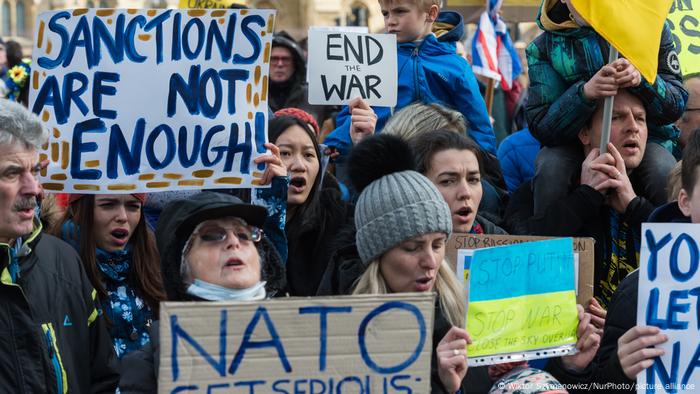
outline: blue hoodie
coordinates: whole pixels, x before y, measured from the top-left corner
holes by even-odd
[[[457,110],[464,115],[468,123],[468,135],[477,142],[480,147],[495,155],[496,151],[496,138],[489,118],[484,100],[481,94],[475,77],[468,62],[456,53],[456,42],[463,36],[464,28],[462,16],[456,12],[446,11],[440,13],[436,24],[447,24],[453,27],[438,38],[434,34],[430,34],[421,41],[415,42],[399,43],[397,48],[398,82],[398,99],[395,111],[417,101],[431,103],[435,102]],[[334,147],[342,154],[346,154],[352,145],[349,132],[351,118],[347,106],[344,106],[336,120],[337,128],[326,137],[324,144]],[[379,133],[392,113],[391,107],[372,107],[378,118],[375,132]]]

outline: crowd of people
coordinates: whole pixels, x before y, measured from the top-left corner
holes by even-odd
[[[270,57],[268,153],[255,160],[266,165],[260,190],[176,191],[146,194],[54,194],[43,192],[38,175],[44,165],[37,154],[49,136],[41,120],[26,109],[26,82],[0,100],[0,292],[3,306],[0,316],[0,386],[24,393],[156,393],[159,353],[158,304],[163,301],[252,301],[278,297],[433,292],[436,296],[431,365],[431,393],[567,392],[577,383],[627,383],[630,391],[636,378],[663,350],[652,347],[667,340],[658,328],[635,325],[642,222],[700,222],[700,77],[684,76],[664,60],[677,50],[666,25],[660,42],[657,80],[645,81],[634,65],[622,57],[607,65],[608,50],[604,40],[580,16],[570,0],[543,0],[537,22],[543,31],[527,48],[529,83],[524,108],[527,125],[498,144],[477,80],[467,60],[456,52],[465,30],[461,14],[441,10],[439,0],[379,0],[387,33],[396,34],[398,45],[398,102],[394,108],[372,107],[360,97],[341,108],[308,104],[305,73],[307,53],[289,34],[275,34]],[[467,345],[473,339],[465,329],[466,307],[463,287],[444,255],[451,233],[592,237],[595,241],[593,299],[578,307],[577,353],[535,364],[522,362],[467,368]],[[29,68],[9,42],[0,41],[0,74],[9,76]],[[615,97],[607,153],[600,153],[604,98]]]

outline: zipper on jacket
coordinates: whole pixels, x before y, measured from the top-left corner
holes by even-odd
[[[422,101],[422,94],[419,83],[418,74],[418,69],[417,65],[419,57],[418,56],[420,47],[423,43],[422,41],[421,44],[414,49],[411,56],[413,59],[413,65],[414,87],[417,94],[416,101]]]
[[[67,389],[66,374],[61,361],[60,354],[57,347],[55,337],[55,332],[51,323],[42,324],[42,328],[46,337],[49,357],[53,366],[57,385],[57,393],[61,393],[65,394],[69,391]]]

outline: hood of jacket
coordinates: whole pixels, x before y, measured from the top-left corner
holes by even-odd
[[[156,242],[161,258],[161,270],[168,301],[192,300],[191,296],[186,293],[186,289],[180,270],[182,254],[185,244],[198,224],[206,220],[230,216],[240,217],[248,223],[262,229],[267,212],[264,207],[243,203],[237,198],[225,193],[209,192],[202,192],[184,199],[173,201],[166,206],[161,213],[156,230]],[[269,298],[286,287],[286,277],[283,264],[274,246],[264,235],[262,240],[256,244],[261,259],[262,275],[262,280],[267,282],[266,289]]]
[[[456,42],[460,40],[464,33],[464,28],[463,19],[461,15],[455,12],[449,11],[445,11],[440,13],[437,20],[433,26],[433,34],[429,34],[420,41],[404,42],[398,44],[398,50],[405,55],[411,55],[417,48],[423,56],[436,56],[456,53]]]
[[[575,35],[590,32],[590,28],[579,26],[569,14],[567,6],[559,0],[543,0],[536,21],[538,25],[541,29],[552,33],[564,35]],[[560,14],[564,13],[569,17],[562,21],[556,21],[559,19],[554,14]]]
[[[306,80],[306,64],[304,57],[303,49],[301,47],[288,33],[282,31],[275,34],[272,41],[272,47],[281,46],[289,49],[294,59],[295,71],[292,77],[294,80],[302,82]]]
[[[678,205],[678,201],[673,201],[661,206],[660,206],[653,211],[649,217],[648,222],[663,223],[689,223],[691,222],[690,218],[685,216],[681,211]]]
[[[433,25],[432,31],[436,36],[440,42],[456,42],[462,39],[464,35],[464,24],[462,15],[453,11],[443,11],[439,13],[437,20],[436,20]]]

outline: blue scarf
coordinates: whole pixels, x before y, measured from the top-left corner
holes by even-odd
[[[96,264],[101,274],[100,277],[108,296],[106,300],[101,300],[105,312],[111,323],[110,334],[117,357],[121,359],[124,355],[134,350],[140,349],[150,341],[149,329],[153,318],[151,310],[142,298],[138,296],[130,282],[131,268],[131,245],[127,244],[124,250],[108,252],[96,247]],[[80,228],[72,220],[67,220],[62,226],[60,235],[79,252]]]

